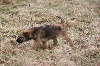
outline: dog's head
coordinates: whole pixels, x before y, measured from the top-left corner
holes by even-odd
[[[31,30],[25,30],[21,32],[20,36],[18,36],[16,41],[19,43],[22,43],[29,40],[34,39],[33,35],[33,31]]]

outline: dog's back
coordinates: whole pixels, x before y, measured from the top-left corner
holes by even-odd
[[[58,36],[59,32],[61,32],[62,31],[60,26],[48,25],[47,24],[43,30],[45,32],[44,37],[50,39],[56,38]]]
[[[59,16],[55,16],[60,19],[61,19],[61,24],[53,25],[45,25],[45,27],[43,29],[44,32],[42,32],[43,36],[44,37],[50,39],[51,39],[59,37],[60,33],[64,31],[66,31],[65,28],[65,22],[63,18]]]
[[[65,29],[64,31],[65,27],[65,22],[63,18],[59,16],[55,16],[60,19],[61,19],[61,24],[52,25],[48,25],[37,27],[36,28],[35,26],[34,33],[38,32],[37,33],[41,32],[42,38],[47,38],[49,40],[50,39],[57,38],[61,32],[66,31]]]

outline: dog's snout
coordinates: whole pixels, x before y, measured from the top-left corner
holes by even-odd
[[[19,43],[23,43],[23,41],[19,39],[15,40]]]

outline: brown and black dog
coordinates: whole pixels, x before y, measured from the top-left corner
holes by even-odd
[[[32,39],[35,40],[35,43],[33,47],[31,48],[35,50],[36,50],[38,46],[42,43],[45,48],[47,48],[46,45],[46,41],[50,40],[51,38],[53,41],[53,45],[50,47],[48,48],[51,49],[57,45],[57,37],[61,37],[64,38],[68,43],[69,41],[70,46],[73,47],[73,43],[71,39],[70,39],[66,33],[66,28],[64,19],[59,16],[55,16],[60,19],[61,19],[61,24],[49,25],[42,26],[38,27],[30,28],[32,29],[25,30],[21,32],[20,37],[19,35],[16,41],[19,43],[23,43],[24,42]]]

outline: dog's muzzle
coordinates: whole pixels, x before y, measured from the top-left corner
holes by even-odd
[[[23,41],[19,39],[15,40],[19,43],[23,43]]]

